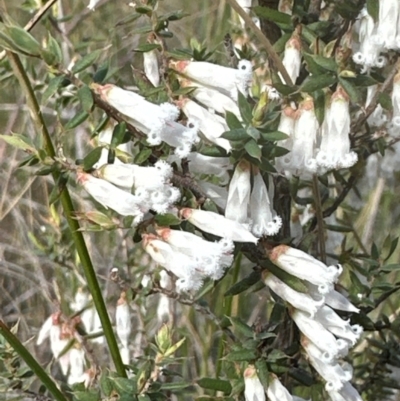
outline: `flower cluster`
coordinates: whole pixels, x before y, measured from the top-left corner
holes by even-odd
[[[103,100],[124,115],[126,121],[145,134],[150,145],[158,145],[164,142],[175,148],[175,154],[181,158],[186,156],[190,151],[193,144],[198,142],[199,138],[197,134],[198,128],[197,123],[193,121],[188,121],[187,127],[175,121],[179,115],[179,109],[175,106],[169,103],[165,103],[158,105],[150,102],[141,96],[134,92],[125,90],[114,85],[108,84],[103,86],[94,84],[93,89],[100,95]]]
[[[398,50],[400,47],[400,30],[398,25],[398,21],[400,14],[400,3],[396,0],[387,0],[379,2],[379,17],[376,22],[364,7],[359,16],[359,20],[355,27],[358,36],[359,46],[358,50],[354,53],[353,58],[354,62],[363,66],[362,72],[367,72],[373,67],[381,68],[385,66],[386,62],[386,58],[380,55],[380,54],[389,50]]]
[[[86,369],[86,364],[85,353],[80,344],[76,335],[76,331],[75,327],[80,321],[79,317],[69,322],[63,320],[61,313],[58,312],[51,315],[42,326],[37,338],[36,344],[41,345],[48,337],[50,341],[50,347],[54,358],[58,360],[62,373],[68,377],[67,381],[70,386],[76,383],[84,383],[87,388],[92,378],[93,373],[90,369]]]
[[[343,310],[349,312],[358,312],[357,308],[333,288],[342,270],[341,266],[327,266],[304,252],[285,245],[280,245],[269,251],[269,258],[277,266],[283,270],[304,281],[309,289],[308,293],[300,293],[267,271],[264,275],[264,281],[267,286],[292,306],[291,316],[302,334],[302,345],[308,360],[313,367],[326,382],[325,388],[333,400],[349,399],[345,395],[350,392],[358,394],[349,382],[352,378],[352,370],[351,366],[340,361],[342,357],[346,356],[350,348],[355,345],[362,333],[362,327],[358,325],[351,325],[348,320],[342,319],[333,309]],[[359,396],[351,399],[361,400]]]
[[[232,254],[234,247],[233,242],[227,238],[223,239],[218,242],[209,242],[194,234],[187,232],[162,227],[156,230],[158,235],[148,234],[143,234],[143,246],[145,250],[153,259],[156,262],[177,277],[176,288],[178,292],[185,292],[198,290],[202,285],[205,278],[210,278],[213,280],[218,280],[223,276],[225,268],[230,266],[233,260]]]
[[[357,154],[350,150],[350,124],[349,97],[342,87],[338,86],[336,90],[332,95],[330,103],[326,111],[323,123],[320,127],[314,112],[314,106],[312,98],[308,97],[300,103],[299,109],[295,110],[292,106],[286,106],[282,111],[278,129],[289,137],[281,144],[291,152],[276,159],[276,170],[289,176],[294,175],[307,178],[312,174],[323,174],[328,170],[352,167],[358,160]],[[316,147],[319,142],[319,149]]]
[[[169,183],[169,179],[173,173],[169,163],[159,160],[154,167],[144,167],[132,164],[108,164],[104,165],[94,173],[97,177],[91,174],[81,172],[77,173],[78,181],[93,198],[107,208],[111,208],[122,216],[135,216],[134,223],[139,223],[150,209],[162,214],[166,213],[171,206],[180,198],[180,190]],[[131,193],[132,187],[134,187],[134,194]]]
[[[253,187],[251,190],[251,164],[243,159],[236,167],[232,178],[229,187],[228,197],[225,212],[225,217],[243,224],[251,224],[253,234],[258,237],[265,235],[271,236],[277,234],[281,226],[282,222],[280,216],[272,216],[275,214],[271,207],[268,192],[266,186],[258,168],[253,167],[254,177]]]

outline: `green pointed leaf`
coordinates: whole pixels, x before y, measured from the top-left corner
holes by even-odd
[[[303,56],[307,62],[311,59],[320,67],[324,70],[327,70],[332,72],[336,72],[338,67],[334,58],[328,58],[323,56],[317,55],[313,55],[305,53],[304,52]]]
[[[251,8],[254,12],[259,18],[269,20],[274,22],[283,24],[288,25],[292,25],[291,18],[291,16],[285,13],[283,13],[271,8],[263,6],[258,6]]]
[[[67,130],[72,129],[76,127],[85,121],[89,116],[89,115],[86,111],[82,111],[74,116],[64,127],[66,131]]]
[[[61,85],[65,77],[61,76],[57,76],[57,77],[52,78],[49,82],[47,87],[43,93],[42,98],[42,104],[46,104],[49,99],[56,93],[58,89]]]
[[[142,52],[142,53],[151,51],[157,49],[157,50],[161,50],[161,46],[158,44],[151,43],[148,43],[140,45],[135,49],[133,50],[136,52]]]
[[[62,192],[66,186],[68,179],[68,175],[66,174],[60,174],[49,196],[49,205],[51,205],[56,202],[59,198]]]
[[[261,277],[261,273],[257,271],[255,271],[231,287],[225,292],[224,296],[231,296],[239,294],[245,291],[255,284],[256,283],[260,281]]]
[[[264,359],[258,359],[255,363],[255,364],[257,375],[264,388],[267,389],[269,385],[269,376],[268,367]]]
[[[235,361],[239,362],[240,361],[245,361],[250,362],[255,360],[258,356],[256,350],[250,349],[240,349],[242,350],[233,351],[228,354],[224,359],[228,361]]]
[[[250,123],[252,119],[252,108],[250,104],[248,102],[246,98],[241,91],[238,90],[238,104],[240,111],[240,113],[244,121]]]
[[[104,395],[105,395],[108,397],[110,396],[114,388],[113,384],[111,379],[109,379],[109,373],[106,373],[106,371],[103,371],[100,378],[100,387]]]
[[[90,170],[93,166],[100,158],[103,149],[102,147],[98,147],[89,152],[89,153],[83,160],[83,167],[85,171],[86,171]]]
[[[252,328],[245,323],[239,318],[235,317],[228,317],[234,327],[235,333],[237,332],[247,337],[253,338],[254,333]]]
[[[231,130],[244,128],[243,127],[242,124],[235,114],[229,111],[227,111],[225,115],[226,121],[228,126]]]
[[[225,380],[218,379],[212,378],[208,378],[204,377],[197,381],[197,383],[200,387],[216,391],[220,391],[226,394],[230,393],[232,389],[232,387],[229,381]]]
[[[175,226],[180,224],[182,222],[181,221],[177,216],[168,213],[163,215],[157,214],[154,219],[158,226]]]
[[[222,138],[233,141],[240,141],[249,139],[249,136],[245,129],[241,127],[241,128],[232,129],[232,130],[224,132],[221,136]]]
[[[254,139],[252,139],[246,143],[244,149],[245,147],[246,152],[252,157],[256,159],[261,160],[261,157],[262,153],[261,149],[257,143]]]
[[[135,381],[130,379],[119,377],[115,377],[117,378],[110,378],[112,381],[118,393],[127,393],[133,395],[137,392],[137,387]]]
[[[122,144],[125,137],[126,131],[126,122],[122,122],[118,124],[114,128],[111,141],[111,147],[114,148]]]
[[[50,53],[53,54],[55,60],[55,64],[58,64],[62,62],[62,52],[60,46],[55,38],[53,38],[48,32],[48,41],[47,48]]]
[[[328,87],[334,84],[337,80],[336,76],[334,76],[330,74],[324,74],[320,75],[315,75],[308,77],[302,85],[300,89],[301,92],[311,93],[319,89],[324,89],[322,88]]]
[[[261,132],[261,137],[265,140],[271,141],[272,142],[284,140],[288,138],[289,136],[286,134],[282,132],[278,131],[272,131],[274,132],[262,133]]]
[[[93,77],[93,82],[98,83],[103,83],[109,71],[109,67],[108,64],[103,64],[105,65],[102,65],[98,68]]]
[[[6,29],[11,39],[19,49],[31,55],[39,56],[42,50],[41,46],[31,34],[22,28],[15,26],[7,27]]]
[[[359,103],[360,99],[360,95],[358,90],[357,89],[351,81],[351,79],[347,79],[340,77],[339,78],[339,82],[349,96],[351,101],[354,103]]]
[[[375,22],[377,22],[379,17],[379,1],[375,0],[367,0],[366,5],[368,13],[371,16]]]
[[[29,138],[19,134],[15,134],[9,135],[0,134],[0,139],[2,139],[6,142],[14,147],[22,150],[29,153],[33,153],[36,154],[37,152],[36,148],[33,146]]]
[[[383,108],[388,111],[391,112],[393,111],[393,107],[392,100],[389,94],[385,93],[380,93],[378,98],[378,102],[382,107]]]
[[[317,90],[312,93],[313,100],[314,104],[314,111],[319,124],[322,125],[324,119],[325,113],[325,94],[323,90]]]
[[[91,66],[92,66],[97,59],[103,51],[99,49],[94,51],[87,54],[81,59],[73,66],[72,71],[75,74],[82,71]]]
[[[77,95],[80,102],[84,111],[88,113],[90,112],[93,106],[94,102],[92,93],[90,89],[87,85],[85,85],[78,89]]]
[[[247,134],[256,141],[258,141],[260,138],[260,131],[254,127],[253,126],[249,126],[246,131]]]
[[[141,165],[142,164],[151,156],[152,152],[151,148],[146,148],[142,150],[135,156],[135,164]]]
[[[164,383],[162,384],[160,389],[166,391],[172,391],[181,390],[191,386],[191,384],[183,381],[177,381],[179,382]]]

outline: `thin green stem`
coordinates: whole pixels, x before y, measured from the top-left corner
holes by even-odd
[[[313,192],[315,209],[317,221],[318,236],[319,242],[319,249],[321,261],[325,263],[326,259],[325,241],[325,237],[324,220],[322,208],[321,199],[319,188],[319,184],[317,175],[313,175]]]
[[[219,378],[222,368],[222,359],[224,351],[225,346],[224,345],[226,341],[226,336],[225,331],[221,336],[219,342],[217,359],[216,374],[216,378]],[[232,282],[234,284],[237,282],[241,265],[242,256],[242,252],[240,250],[235,260],[234,264]],[[232,312],[232,308],[233,296],[226,297],[224,308],[224,317],[230,317]]]
[[[292,86],[293,83],[280,58],[273,47],[271,43],[268,39],[253,21],[251,17],[247,14],[243,8],[238,4],[236,0],[226,0],[229,4],[239,15],[243,19],[245,23],[253,32],[257,38],[265,48],[271,59],[278,70],[281,74],[284,80],[287,85]]]
[[[0,333],[6,340],[25,362],[34,373],[41,381],[57,401],[68,401],[67,397],[60,391],[56,384],[46,372],[38,363],[32,355],[12,332],[8,328],[4,322],[0,319]]]
[[[121,357],[116,339],[106,307],[90,256],[89,255],[83,235],[80,230],[79,222],[73,218],[74,214],[74,209],[68,189],[64,188],[61,193],[60,198],[64,213],[68,223],[74,243],[76,247],[88,285],[89,290],[91,294],[97,311],[99,315],[108,346],[117,371],[120,376],[126,377],[126,372]],[[45,123],[37,100],[25,70],[18,56],[14,52],[7,51],[7,55],[14,72],[26,96],[27,102],[37,133],[41,135],[44,141],[44,148],[50,157],[55,157],[55,150]],[[53,177],[56,183],[60,175],[55,171]]]

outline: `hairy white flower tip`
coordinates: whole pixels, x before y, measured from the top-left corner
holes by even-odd
[[[148,190],[147,190],[143,187],[138,187],[135,191],[135,195],[139,200],[140,201],[144,201],[148,199],[150,194]]]
[[[268,95],[269,100],[278,100],[282,97],[281,96],[277,89],[272,87],[268,87],[267,89]]]
[[[400,127],[400,116],[397,116],[392,119],[392,123],[397,127]]]
[[[332,288],[332,286],[330,286],[327,284],[322,284],[318,285],[318,290],[319,294],[323,294],[322,295],[326,294],[330,292]]]
[[[343,386],[342,382],[338,381],[327,381],[325,387],[326,391],[331,392],[335,391],[339,391]]]
[[[322,352],[321,357],[323,362],[328,363],[326,364],[333,362],[334,358],[334,355],[328,351],[324,351],[326,352]]]
[[[361,336],[361,335],[363,332],[363,327],[357,324],[353,325],[352,324],[351,328],[354,334],[358,335],[356,336]]]
[[[157,146],[161,144],[162,140],[160,136],[160,134],[161,130],[157,128],[155,129],[150,131],[150,132],[147,136],[147,142],[152,146]]]
[[[221,248],[221,252],[226,253],[230,253],[234,251],[234,242],[231,240],[227,238],[222,238],[218,243],[219,247]]]
[[[317,161],[315,158],[311,158],[305,161],[305,170],[309,172],[314,173],[317,171],[318,167]]]
[[[352,58],[353,58],[353,61],[357,64],[364,64],[365,60],[365,59],[364,55],[360,52],[358,52],[354,54]]]
[[[346,381],[350,381],[353,377],[353,368],[349,363],[345,362],[346,363],[343,363],[341,367],[345,375],[345,379]]]
[[[237,68],[243,75],[251,75],[252,71],[252,65],[251,61],[243,59],[241,60],[239,60]]]
[[[175,148],[174,154],[180,159],[187,157],[190,153],[191,149],[191,144],[184,144],[186,145],[182,145]]]
[[[88,9],[93,10],[94,10],[96,6],[100,1],[101,0],[90,0],[89,5],[87,7]]]
[[[175,121],[178,117],[180,113],[180,111],[175,105],[168,103],[163,103],[160,105],[161,111],[162,109],[164,121]]]
[[[343,270],[342,266],[339,263],[337,266],[333,265],[327,267],[329,276],[332,278],[332,281],[336,281],[338,277],[339,277]]]
[[[375,64],[375,66],[378,68],[383,68],[386,64],[387,61],[385,57],[384,56],[380,56],[376,59]]]
[[[343,339],[337,339],[338,356],[343,356],[343,357],[347,355],[349,350],[349,346],[350,346],[349,342]]]
[[[188,277],[184,278],[181,278],[177,280],[175,284],[176,286],[176,290],[178,293],[195,291],[199,290],[202,286],[203,285],[203,281],[199,278],[195,277]]]
[[[340,168],[349,168],[353,166],[358,160],[358,155],[354,152],[350,152],[346,154],[342,158],[339,163],[338,162]]]
[[[166,203],[161,202],[159,203],[153,203],[151,207],[151,209],[152,209],[159,214],[166,214],[168,211],[169,205]]]
[[[160,160],[156,162],[154,166],[160,173],[160,175],[165,179],[163,180],[167,180],[171,178],[173,173],[173,170],[170,164],[163,160]]]
[[[163,190],[166,198],[170,204],[177,202],[180,199],[181,195],[180,191],[178,188],[171,186],[165,186]]]
[[[111,269],[111,273],[116,273],[120,270],[116,267],[115,267]]]

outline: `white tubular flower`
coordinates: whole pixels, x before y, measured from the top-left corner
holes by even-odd
[[[207,110],[195,102],[189,99],[185,99],[178,102],[178,103],[187,117],[193,120],[198,122],[200,130],[209,141],[216,144],[224,149],[229,153],[231,149],[230,141],[220,137],[223,133],[229,130],[226,124],[221,122],[215,114],[211,113]]]
[[[236,102],[238,98],[238,90],[242,92],[246,97],[248,92],[248,88],[251,82],[252,76],[252,65],[250,61],[246,60],[240,60],[237,69],[222,66],[206,62],[188,61],[180,61],[171,63],[171,67],[181,73],[205,86],[207,86],[218,90],[230,97]]]
[[[308,313],[312,317],[313,317],[320,307],[321,308],[324,303],[324,298],[322,298],[318,301],[316,301],[307,294],[296,291],[275,276],[271,273],[268,272],[263,274],[263,280],[266,285],[284,300],[289,303],[294,307],[298,309]]]
[[[347,340],[354,346],[363,332],[363,328],[359,325],[355,325],[351,326],[349,322],[344,320],[338,315],[328,306],[324,306],[316,313],[315,320],[319,322],[332,333],[337,337]]]
[[[122,361],[124,365],[128,365],[130,362],[130,352],[129,348],[127,348],[123,346],[119,347],[119,349]]]
[[[271,206],[267,188],[265,183],[258,169],[255,169],[254,174],[254,180],[253,187],[250,198],[250,215],[252,222],[252,233],[257,237],[277,235],[282,224],[282,220],[273,210]]]
[[[266,401],[266,398],[264,388],[257,375],[255,367],[253,365],[249,365],[244,372],[244,383],[245,387],[244,391],[245,401]]]
[[[68,351],[69,355],[70,367],[68,379],[67,381],[69,385],[74,385],[72,384],[80,383],[85,381],[85,375],[84,377],[85,369],[85,354],[83,349],[75,346]]]
[[[107,164],[101,167],[98,173],[99,177],[108,181],[117,186],[130,190],[134,186],[136,188],[143,187],[149,190],[153,190],[163,188],[164,185],[167,184],[173,173],[172,168],[168,163],[162,160],[159,160],[154,167],[145,167],[132,164]]]
[[[196,182],[198,185],[206,195],[209,198],[213,201],[216,205],[225,210],[227,202],[228,196],[228,191],[224,188],[206,181],[200,180]]]
[[[128,121],[138,129],[151,138],[149,143],[155,145],[161,143],[161,138],[156,135],[160,135],[166,122],[175,121],[179,115],[179,111],[176,106],[166,103],[159,105],[146,101],[143,97],[131,91],[128,91],[111,84],[102,86],[98,85],[94,86],[95,91],[100,95],[102,99],[127,117]]]
[[[279,146],[287,149],[291,151],[293,143],[293,139],[295,124],[296,112],[297,111],[290,106],[287,106],[283,108],[281,113],[279,125],[277,130],[286,134],[288,138],[284,140],[279,142]],[[286,166],[290,166],[291,156],[290,152],[287,154],[282,156],[275,159],[275,167],[279,173],[285,173]]]
[[[338,391],[331,390],[330,392],[328,389],[328,394],[332,401],[363,401],[360,395],[356,389],[349,382],[345,382],[347,383],[344,383],[342,388]]]
[[[344,296],[340,293],[335,290],[333,290],[325,294],[325,301],[326,305],[327,305],[334,309],[348,312],[352,312],[359,313],[360,310],[356,307]]]
[[[314,156],[317,137],[319,130],[319,125],[315,115],[313,101],[311,98],[307,98],[300,104],[300,108],[297,112],[297,120],[296,118],[291,153],[289,163],[283,163],[284,168],[290,173],[301,176],[303,175],[308,176],[317,171],[317,164]]]
[[[219,92],[215,89],[210,88],[202,85],[193,81],[183,79],[180,83],[181,87],[197,87],[190,95],[194,97],[197,101],[201,103],[209,109],[209,111],[213,110],[219,113],[224,114],[228,111],[234,114],[240,121],[241,119],[240,111],[236,103],[229,97]]]
[[[131,194],[113,185],[107,181],[92,176],[92,175],[81,172],[77,174],[78,181],[92,197],[106,208],[111,208],[121,215],[126,216],[137,216],[141,217],[143,214],[138,205],[138,199]]]
[[[101,0],[90,0],[89,5],[87,7],[88,9],[93,10],[94,10],[96,6]]]
[[[243,160],[237,164],[229,186],[227,205],[225,211],[225,217],[240,223],[247,223],[248,219],[248,210],[250,198],[251,185],[250,178],[250,171],[251,167],[250,163],[245,160]]]
[[[267,391],[268,400],[271,401],[293,401],[293,397],[292,396],[279,380],[276,375],[272,374],[270,377],[270,379]]]
[[[398,118],[400,118],[400,72],[398,72],[395,76],[393,82],[393,86],[391,98],[392,99],[393,111],[393,119]]]
[[[383,45],[386,50],[394,49],[398,48],[400,43],[396,42],[396,39],[398,27],[398,23],[400,7],[398,0],[381,0],[379,3],[379,21],[377,29],[377,38],[379,39],[379,43]]]
[[[170,321],[171,319],[171,307],[170,300],[168,296],[164,294],[160,294],[160,296],[158,302],[156,316],[157,314],[157,320],[159,324],[160,325],[161,325]]]
[[[309,360],[311,364],[319,374],[326,382],[326,389],[336,391],[340,390],[343,386],[343,382],[344,383],[352,379],[352,373],[344,369],[339,365],[335,359],[328,360],[326,353],[323,352],[310,341],[306,337],[302,337],[301,343],[307,354]]]
[[[46,320],[42,326],[38,334],[36,345],[40,345],[48,338],[49,338],[52,326],[53,326],[53,315],[50,316],[50,317],[46,319]]]
[[[301,46],[301,41],[296,31],[292,36],[287,42],[285,47],[284,56],[282,62],[286,69],[293,83],[295,83],[300,73],[301,63],[301,56],[300,52]]]
[[[201,274],[195,270],[200,268],[199,267],[196,261],[188,256],[174,249],[167,243],[163,241],[156,236],[151,234],[145,234],[142,236],[143,240],[143,247],[145,250],[153,259],[156,262],[179,278],[176,284],[179,291],[187,291],[196,290],[200,288],[202,284]]]
[[[319,166],[329,169],[349,168],[357,162],[358,158],[356,153],[350,151],[350,137],[349,139],[350,127],[349,97],[342,87],[338,86],[336,92],[332,95],[330,107],[327,110],[323,126],[323,130],[321,145],[316,159]]]
[[[201,230],[217,236],[229,239],[238,242],[248,242],[257,243],[258,239],[254,236],[244,226],[237,222],[226,218],[225,217],[213,212],[195,209],[185,208],[180,210],[180,215]]]
[[[129,305],[126,299],[126,293],[122,292],[119,299],[117,303],[115,319],[116,319],[116,331],[119,339],[124,348],[128,348],[129,338],[131,334],[131,317]]]
[[[229,178],[228,170],[232,170],[233,166],[230,162],[228,157],[218,157],[206,156],[196,152],[191,152],[187,157],[189,164],[189,169],[192,173],[214,175],[221,179],[221,185],[224,185],[228,182]]]
[[[342,271],[342,267],[340,265],[327,267],[326,265],[304,252],[286,245],[280,245],[269,251],[269,259],[276,265],[287,272],[299,278],[307,281],[317,286],[320,293],[325,294],[333,288],[333,283],[335,283]]]
[[[199,128],[199,124],[197,120],[193,119],[189,119],[186,126],[176,122],[168,122],[164,125],[163,129],[159,135],[160,138],[169,145],[176,148],[174,152],[179,158],[186,157],[190,152],[192,145],[200,141],[198,134]]]
[[[156,87],[159,85],[160,81],[159,66],[158,62],[157,51],[155,50],[150,50],[152,51],[144,52],[143,55],[143,61],[144,71],[146,76],[151,83]]]
[[[346,346],[342,341],[336,340],[334,336],[318,322],[309,316],[304,312],[300,310],[294,310],[291,315],[296,324],[301,332],[323,352],[327,352],[334,357],[338,356],[341,352]]]
[[[214,243],[207,241],[196,235],[188,232],[169,229],[170,228],[161,228],[156,231],[160,237],[178,251],[194,259],[198,266],[196,270],[200,275],[211,277],[214,281],[222,277],[225,268],[231,265],[233,261],[233,255],[234,245],[232,241],[225,239]]]

